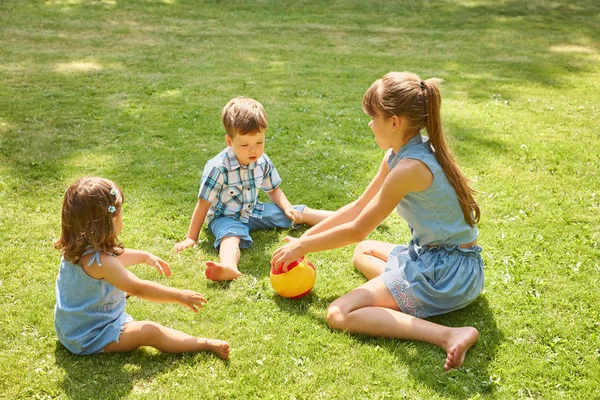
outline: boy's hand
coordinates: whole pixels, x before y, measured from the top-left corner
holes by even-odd
[[[286,210],[285,213],[288,217],[292,221],[297,224],[301,224],[303,221],[302,217],[302,213],[296,209],[292,207],[292,208]]]
[[[174,246],[174,250],[178,253],[184,250],[189,247],[193,246],[195,247],[197,243],[196,241],[190,238],[186,238],[185,240],[178,243]]]
[[[165,261],[158,257],[150,253],[148,253],[145,263],[148,265],[155,267],[161,275],[163,274],[167,276],[171,276],[171,272],[170,267]]]
[[[191,309],[193,312],[198,313],[198,310],[202,308],[207,302],[203,295],[194,291],[188,290],[180,290],[180,296],[179,303]]]

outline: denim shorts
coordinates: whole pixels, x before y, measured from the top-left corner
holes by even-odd
[[[249,234],[253,230],[264,229],[283,228],[285,229],[297,227],[279,207],[271,203],[264,203],[263,215],[262,218],[251,217],[246,224],[232,217],[218,217],[213,219],[209,224],[209,228],[215,237],[214,247],[218,249],[223,238],[232,236],[241,238],[239,248],[249,248],[252,244],[252,239]],[[295,210],[302,212],[307,205],[294,205]]]
[[[396,301],[401,311],[419,318],[425,318],[450,312],[464,307],[476,299],[483,289],[484,277],[481,253],[481,247],[476,245],[466,249],[455,245],[450,246],[444,245],[437,247],[417,246],[412,242],[408,246],[400,245],[394,248],[389,256],[385,271],[381,276],[384,283]]]

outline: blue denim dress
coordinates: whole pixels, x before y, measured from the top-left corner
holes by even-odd
[[[464,307],[473,301],[483,291],[483,263],[480,246],[474,246],[465,249],[458,246],[474,241],[478,236],[478,230],[466,222],[456,194],[428,143],[429,142],[418,134],[396,153],[392,153],[387,162],[391,171],[401,159],[407,158],[419,160],[427,165],[434,177],[431,186],[422,192],[409,192],[398,204],[397,211],[407,222],[411,231],[412,239],[409,245],[400,245],[393,249],[388,258],[387,265],[382,277],[384,283],[393,296],[402,312],[421,318],[447,313]]]
[[[55,288],[56,302],[54,312],[55,328],[59,341],[71,352],[78,355],[84,355],[102,352],[104,347],[113,342],[118,342],[124,324],[133,319],[124,311],[125,305],[125,293],[103,279],[98,280],[88,276],[80,266],[72,263],[62,257]],[[84,255],[93,254],[88,264],[89,267],[96,263],[98,268],[101,267],[100,258],[100,252],[89,250]]]

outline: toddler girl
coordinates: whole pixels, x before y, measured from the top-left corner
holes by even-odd
[[[62,210],[62,233],[53,245],[63,253],[56,283],[55,327],[59,341],[72,353],[82,355],[106,352],[125,352],[135,350],[141,346],[151,346],[164,352],[173,353],[191,352],[204,350],[213,352],[222,359],[228,359],[229,345],[226,341],[194,337],[150,321],[135,321],[124,311],[126,293],[142,298],[158,302],[177,302],[196,312],[207,302],[201,294],[188,290],[180,290],[138,278],[125,267],[142,263],[155,267],[162,275],[171,276],[169,265],[158,257],[145,251],[125,249],[118,239],[122,226],[122,206],[124,198],[121,189],[112,181],[97,177],[86,177],[75,182],[66,190]]]

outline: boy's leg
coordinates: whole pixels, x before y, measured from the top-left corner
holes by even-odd
[[[300,220],[292,221],[277,205],[270,203],[265,203],[264,206],[262,218],[257,218],[251,217],[248,224],[251,231],[259,229],[266,229],[279,228],[288,229],[301,224],[314,225],[327,217],[333,213],[332,211],[314,210],[302,205],[296,205],[292,206],[301,214]]]
[[[177,330],[165,327],[157,323],[149,321],[132,321],[125,324],[119,338],[119,342],[112,342],[104,348],[104,352],[126,352],[133,351],[142,346],[150,346],[167,353],[178,353],[204,351],[209,351],[214,353],[222,359],[227,359],[229,352],[229,344],[225,341],[214,339],[200,338],[192,336]]]
[[[478,331],[472,327],[466,327],[454,328],[436,324],[426,320],[417,318],[399,311],[398,305],[380,277],[371,280],[336,300],[328,307],[327,320],[331,328],[352,333],[361,333],[378,337],[387,337],[428,342],[445,349],[447,356],[444,366],[445,371],[454,368],[458,368],[463,364],[466,353],[476,342],[478,338]]]
[[[233,280],[242,275],[238,268],[240,258],[240,248],[247,248],[251,246],[252,240],[249,234],[249,225],[230,217],[220,217],[215,219],[209,224],[209,228],[216,238],[214,247],[219,250],[219,255],[220,259],[218,263],[213,261],[207,261],[205,274],[208,279],[215,281]]]
[[[222,238],[220,245],[219,252],[220,261],[218,263],[211,261],[207,261],[205,275],[207,279],[215,281],[225,281],[235,279],[241,275],[241,273],[238,268],[240,257],[240,250],[239,246],[240,242],[240,237],[232,236]]]
[[[270,203],[264,203],[263,208],[263,213],[262,218],[250,217],[248,223],[250,231],[261,229],[269,229],[280,228],[287,229],[293,227],[293,222],[277,205]],[[302,209],[298,206],[294,206],[299,212]]]
[[[295,223],[302,224],[306,224],[310,226],[314,226],[315,225],[334,213],[333,211],[321,210],[316,210],[306,207],[301,211],[301,220]]]

